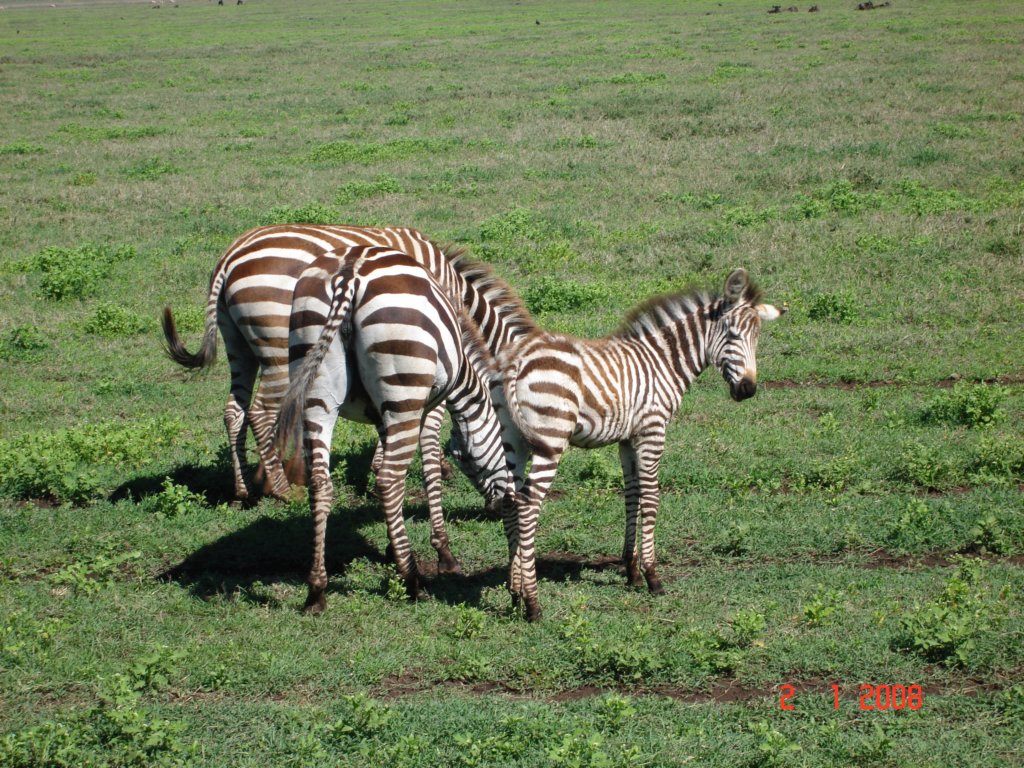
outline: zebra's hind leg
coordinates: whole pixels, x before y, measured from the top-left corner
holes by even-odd
[[[233,478],[235,489],[235,497],[240,501],[247,501],[250,497],[250,491],[245,479],[244,461],[248,421],[245,408],[238,401],[233,391],[229,396],[224,413],[224,421],[228,436],[229,448],[232,461]]]
[[[391,549],[399,577],[403,579],[408,596],[415,600],[419,594],[419,580],[417,567],[405,526],[403,512],[406,476],[418,443],[420,421],[418,413],[415,419],[409,419],[406,411],[404,420],[398,421],[384,414],[382,431],[383,457],[377,477],[377,490],[382,500]]]
[[[269,405],[262,395],[264,381],[249,410],[249,421],[254,434],[261,461],[261,465],[264,475],[264,491],[279,499],[286,500],[290,497],[290,484],[284,469],[281,458],[273,443],[277,412],[276,404]]]
[[[224,338],[231,375],[230,391],[224,411],[224,421],[228,436],[236,498],[243,502],[249,500],[251,495],[245,476],[246,441],[249,422],[248,413],[258,367],[257,362],[232,324],[220,327]]]
[[[308,581],[309,588],[304,608],[305,612],[314,615],[322,613],[326,607],[326,600],[325,596],[328,580],[325,562],[325,542],[328,517],[333,503],[333,486],[328,473],[314,469],[310,482],[310,506],[313,513],[314,535],[313,561]]]
[[[537,586],[535,540],[538,521],[541,505],[552,483],[568,440],[567,436],[556,446],[547,446],[545,451],[537,449],[527,481],[517,503],[518,527],[517,552],[513,558],[510,570],[510,586],[514,601],[517,596],[522,598],[526,619],[532,623],[542,618]]]
[[[310,468],[309,498],[313,521],[313,556],[308,582],[309,588],[304,611],[316,615],[326,609],[325,594],[328,582],[325,558],[327,521],[334,501],[334,491],[329,472],[330,448],[338,414],[336,409],[328,405],[326,400],[315,396],[308,401],[304,414],[303,447],[306,463]],[[346,391],[344,387],[338,386],[337,391]]]
[[[640,568],[640,555],[636,538],[639,509],[640,493],[637,451],[629,441],[621,441],[619,445],[619,456],[623,471],[626,512],[626,523],[623,553],[623,561],[626,571],[628,585],[632,587],[644,586],[644,580]]]
[[[443,406],[439,405],[427,413],[420,430],[419,436],[425,487],[427,497],[431,529],[430,541],[438,556],[438,574],[462,574],[461,566],[451,552],[442,509],[442,486],[443,470],[441,462],[440,430],[443,417]]]

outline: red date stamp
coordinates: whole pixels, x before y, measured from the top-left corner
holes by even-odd
[[[861,684],[858,689],[859,709],[863,711],[872,710],[920,710],[924,703],[924,691],[920,685],[884,685]],[[796,687],[790,684],[782,684],[780,688],[779,706],[782,711],[795,711],[795,704],[792,700],[796,697],[797,691]],[[840,708],[841,685],[832,684],[833,703],[836,710]]]

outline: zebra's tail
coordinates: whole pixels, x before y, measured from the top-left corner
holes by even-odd
[[[350,271],[346,269],[330,278],[333,293],[331,305],[316,344],[306,353],[303,364],[298,374],[292,377],[279,410],[275,433],[275,443],[280,455],[290,457],[288,473],[304,476],[305,472],[302,456],[303,423],[308,392],[324,360],[340,329],[342,334],[343,343],[347,345],[351,332],[351,317],[354,298],[357,288],[356,271],[362,262],[361,257]]]
[[[205,323],[202,341],[198,353],[189,353],[178,334],[170,306],[165,306],[162,318],[166,354],[174,361],[185,368],[198,369],[207,367],[215,361],[217,349],[217,308],[221,290],[224,284],[226,276],[223,264],[219,264],[211,279],[206,310]]]
[[[542,446],[545,442],[544,438],[537,432],[523,419],[518,398],[517,387],[520,370],[520,364],[514,359],[515,353],[515,347],[499,356],[498,364],[502,372],[502,386],[509,412],[514,425],[529,444],[534,447]]]

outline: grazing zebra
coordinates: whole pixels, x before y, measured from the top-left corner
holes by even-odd
[[[217,329],[221,331],[230,368],[231,384],[224,415],[232,461],[236,496],[243,500],[251,497],[244,471],[247,428],[252,426],[267,491],[280,498],[287,498],[290,488],[285,469],[273,444],[273,432],[279,406],[288,385],[288,333],[294,287],[301,273],[320,255],[342,252],[354,245],[384,245],[406,253],[436,277],[454,303],[461,303],[462,283],[439,248],[416,230],[401,228],[363,228],[340,226],[286,225],[255,228],[243,234],[230,245],[213,268],[208,295],[205,330],[200,350],[194,354],[187,351],[178,335],[170,309],[164,309],[163,324],[168,355],[184,368],[206,368],[215,360]],[[438,551],[440,572],[459,572],[459,564],[450,551],[441,508],[441,458],[439,434],[442,412],[437,408],[427,416],[421,436],[424,475],[432,530],[431,540]],[[496,493],[486,500],[490,509],[501,502]],[[254,398],[253,391],[258,373],[261,384]],[[372,468],[379,470],[379,451]]]
[[[529,478],[522,479],[527,456],[511,457],[509,463],[516,475],[518,529],[513,535],[509,585],[514,597],[524,599],[528,620],[539,619],[534,545],[539,509],[568,445],[589,448],[618,443],[624,479],[627,518],[623,556],[630,585],[642,585],[641,570],[651,592],[660,594],[662,587],[655,568],[654,529],[659,500],[658,473],[668,422],[680,405],[683,394],[703,368],[714,366],[724,376],[734,400],[744,400],[756,392],[756,345],[761,323],[779,317],[786,309],[760,303],[760,294],[742,269],[729,275],[721,297],[698,292],[680,293],[654,298],[631,311],[619,332],[599,340],[585,340],[539,330],[515,294],[488,269],[461,257],[452,264],[467,283],[467,293],[488,308],[475,307],[473,314],[498,359],[507,410],[533,455]]]
[[[460,308],[456,311],[440,286],[424,267],[402,252],[380,246],[356,246],[347,251],[318,257],[300,276],[294,291],[289,339],[290,383],[280,411],[277,429],[280,445],[293,448],[302,437],[303,454],[310,467],[310,502],[314,517],[314,549],[306,609],[316,614],[324,609],[327,578],[324,561],[325,526],[334,496],[328,467],[331,438],[338,416],[375,423],[383,445],[383,458],[377,479],[396,567],[412,597],[418,592],[417,570],[402,516],[405,480],[425,414],[445,399],[452,418],[456,445],[471,459],[471,469],[484,477],[483,484],[512,492],[498,423],[486,386],[475,368],[490,358],[471,322]]]

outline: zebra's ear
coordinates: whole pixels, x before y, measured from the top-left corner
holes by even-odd
[[[736,303],[741,299],[749,284],[749,276],[745,269],[739,268],[732,272],[726,280],[723,294],[725,299],[730,303]]]
[[[788,308],[785,306],[777,306],[769,304],[759,304],[754,307],[761,321],[770,321],[776,319],[786,312]]]

